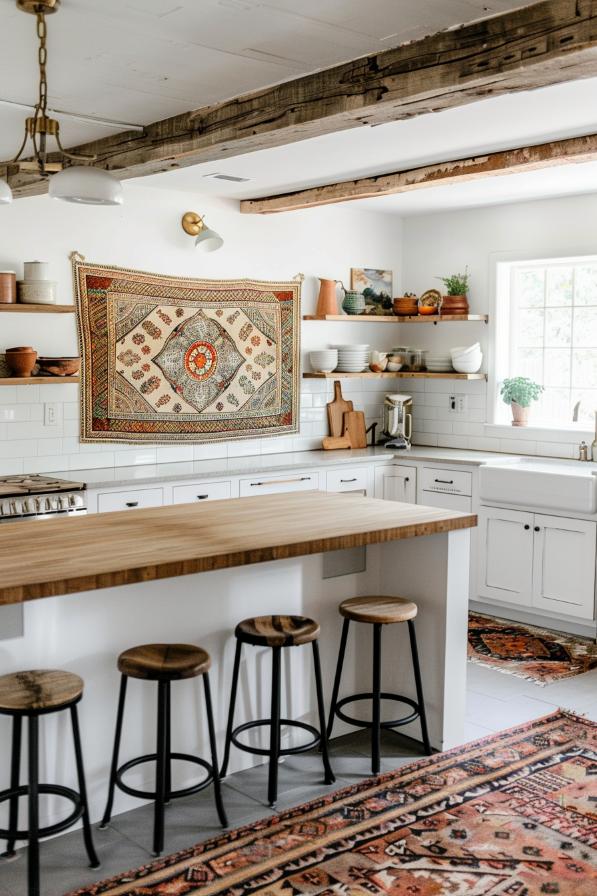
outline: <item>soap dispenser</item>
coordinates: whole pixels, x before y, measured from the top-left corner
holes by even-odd
[[[593,441],[591,445],[591,460],[597,464],[597,411],[595,411],[595,435]]]

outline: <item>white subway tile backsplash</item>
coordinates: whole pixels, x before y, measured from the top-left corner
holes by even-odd
[[[45,438],[38,441],[38,456],[42,457],[45,456],[55,456],[63,453],[63,440],[60,438],[51,438],[49,439]]]
[[[34,440],[11,440],[8,439],[0,441],[0,458],[10,460],[33,457],[37,454],[37,442]],[[3,473],[3,465],[0,463],[0,469]]]
[[[94,469],[106,467],[111,467],[115,466],[115,456],[113,451],[98,451],[95,453],[85,454],[84,457],[79,454],[74,454],[67,456],[67,468],[71,470],[82,469]]]
[[[152,464],[157,462],[157,448],[142,448],[131,446],[131,449],[124,451],[118,450],[114,452],[115,466],[126,466]]]
[[[0,405],[16,403],[18,401],[17,394],[18,387],[14,386],[2,386],[0,389]]]
[[[21,386],[15,387],[16,393],[14,401],[26,404],[39,403],[40,399],[40,385],[28,385],[26,386]],[[2,387],[1,392],[9,391],[12,387]]]
[[[518,439],[500,439],[500,450],[504,452],[528,455],[533,455],[537,453],[537,442],[535,441]]]
[[[158,464],[162,463],[179,462],[192,462],[194,459],[194,450],[192,445],[173,445],[171,446],[159,446],[156,450],[156,459]]]
[[[454,435],[445,435],[439,434],[438,437],[437,445],[443,447],[465,449],[469,447],[467,437]]]

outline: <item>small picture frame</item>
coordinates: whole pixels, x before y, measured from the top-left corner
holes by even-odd
[[[351,289],[363,293],[366,305],[387,308],[392,308],[393,284],[393,274],[391,270],[363,268],[351,268]]]

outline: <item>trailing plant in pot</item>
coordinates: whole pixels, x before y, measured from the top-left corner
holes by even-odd
[[[529,409],[532,402],[538,400],[544,389],[544,387],[525,377],[506,378],[501,385],[500,393],[504,403],[511,405],[513,418],[512,423],[513,426],[526,426],[528,422]]]

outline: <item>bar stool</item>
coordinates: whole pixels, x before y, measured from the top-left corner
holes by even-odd
[[[192,795],[204,789],[213,782],[215,803],[222,827],[227,827],[227,818],[222,801],[211,696],[208,672],[211,666],[211,659],[208,653],[200,647],[186,644],[150,644],[131,648],[120,654],[117,665],[121,675],[121,681],[107,803],[101,825],[102,829],[109,823],[112,812],[115,787],[132,796],[154,801],[154,824],[153,849],[156,856],[160,856],[164,848],[164,807],[170,800]],[[199,757],[171,751],[171,682],[200,676],[203,680],[204,692],[211,756],[211,764]],[[157,733],[156,752],[132,759],[118,766],[127,684],[129,678],[157,682]],[[176,791],[171,788],[171,763],[172,759],[195,763],[206,771],[206,777],[196,784]],[[156,791],[142,791],[131,787],[123,781],[123,775],[132,768],[148,762],[156,762]]]
[[[327,731],[328,740],[331,736],[335,717],[355,726],[371,729],[372,774],[377,775],[380,770],[380,729],[393,729],[403,726],[420,717],[423,744],[427,755],[431,755],[431,746],[429,741],[417,647],[414,620],[419,610],[414,602],[398,597],[386,597],[368,596],[348,599],[339,604],[339,612],[344,618]],[[411,652],[417,697],[417,702],[403,695],[381,692],[381,634],[383,625],[408,622]],[[373,625],[373,661],[372,692],[357,694],[338,700],[338,696],[350,623],[352,621]],[[382,699],[403,703],[412,709],[411,713],[397,720],[381,722],[381,709],[380,704]],[[349,703],[364,700],[372,700],[372,721],[364,721],[353,718],[342,711],[342,707]]]
[[[320,627],[316,621],[302,616],[273,615],[249,618],[239,623],[235,630],[236,646],[224,758],[220,777],[225,777],[229,760],[231,744],[246,752],[256,755],[269,757],[268,800],[270,807],[274,807],[277,799],[278,785],[278,763],[281,756],[303,753],[318,745],[321,750],[326,784],[334,783],[335,777],[330,765],[325,725],[325,715],[318,643]],[[303,722],[280,718],[280,708],[281,652],[282,648],[299,646],[312,643],[315,682],[319,722],[319,729]],[[272,672],[271,717],[247,722],[233,729],[233,724],[238,685],[242,644],[272,648]],[[313,738],[308,743],[295,747],[280,748],[281,725],[302,729],[311,734]],[[267,725],[270,730],[270,742],[269,749],[253,747],[239,740],[239,735],[246,731]]]
[[[9,829],[0,829],[0,838],[7,841],[6,857],[15,855],[15,841],[28,840],[28,896],[39,896],[40,887],[39,839],[61,833],[82,819],[84,842],[91,868],[98,868],[100,864],[94,848],[90,825],[77,707],[82,696],[84,684],[79,676],[70,672],[55,670],[34,670],[0,676],[0,714],[12,716],[12,738],[10,787],[0,793],[0,803],[9,800]],[[70,710],[79,792],[67,787],[39,782],[39,716],[60,712],[66,709]],[[74,804],[73,811],[64,820],[45,827],[39,827],[39,794],[50,794],[66,798]],[[22,722],[25,717],[28,721],[28,784],[20,785],[20,767]],[[28,825],[26,829],[18,829],[18,800],[23,796],[28,797]]]

